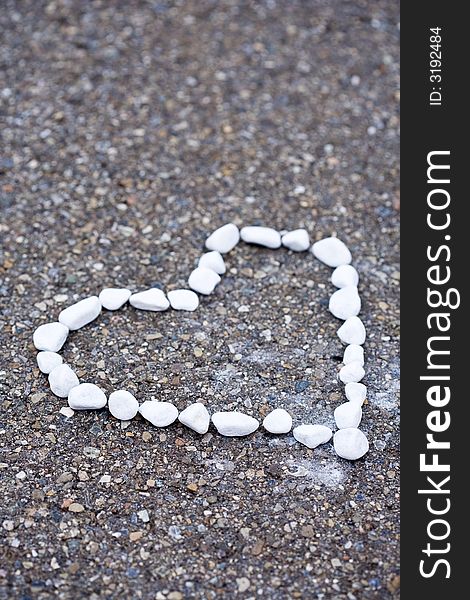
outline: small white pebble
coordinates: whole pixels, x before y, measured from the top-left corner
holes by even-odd
[[[51,390],[56,396],[63,398],[67,397],[72,388],[79,385],[79,381],[77,376],[69,366],[65,364],[61,364],[54,368],[49,374],[48,379]]]
[[[362,416],[362,411],[361,406],[355,403],[350,402],[346,402],[335,409],[334,416],[336,424],[339,429],[354,427],[358,427],[360,423]]]
[[[77,330],[91,322],[98,317],[101,312],[102,306],[98,296],[91,296],[80,301],[62,310],[59,315],[59,322],[66,326],[71,330]]]
[[[342,326],[338,329],[337,334],[340,339],[343,343],[360,345],[364,344],[366,337],[366,331],[364,326],[360,318],[356,316],[352,316],[345,321]]]
[[[156,312],[165,310],[169,308],[170,304],[167,298],[162,290],[155,288],[151,288],[144,291],[132,294],[129,299],[130,304],[135,308],[141,310],[155,311]]]
[[[367,394],[367,388],[364,384],[355,382],[351,382],[346,384],[345,388],[345,392],[347,399],[351,402],[359,404],[359,406],[362,406],[366,398]]]
[[[171,306],[175,310],[192,311],[196,310],[199,304],[199,299],[196,293],[190,290],[181,289],[168,292],[167,296]]]
[[[69,331],[68,327],[61,323],[56,322],[41,325],[36,329],[33,335],[33,342],[36,349],[43,351],[56,352],[61,349],[67,338]]]
[[[24,480],[26,477],[26,472],[24,471],[20,471],[16,474],[16,478],[19,480]]]
[[[317,425],[305,424],[294,428],[293,433],[294,438],[300,443],[312,449],[329,441],[332,436],[332,432],[329,427],[322,425]]]
[[[188,279],[188,286],[195,291],[204,295],[208,295],[212,293],[217,285],[221,280],[220,276],[214,270],[203,267],[199,267],[193,270]]]
[[[75,411],[68,406],[62,406],[59,412],[64,416],[68,418],[71,418],[75,413]]]
[[[329,237],[321,240],[313,244],[312,249],[314,256],[322,262],[331,267],[338,267],[338,266],[351,263],[352,258],[351,253],[345,244],[337,238],[333,237]]]
[[[357,316],[361,308],[361,302],[357,287],[353,286],[346,286],[348,287],[341,288],[334,292],[330,298],[329,303],[329,310],[334,316],[340,319],[345,320],[353,316]]]
[[[55,352],[46,351],[42,351],[37,354],[37,363],[39,368],[43,373],[48,374],[57,366],[63,363],[63,359],[60,355]]]
[[[180,413],[178,419],[181,423],[200,434],[204,434],[208,431],[210,423],[210,416],[205,406],[201,402],[197,402],[190,405]]]
[[[292,426],[292,418],[290,414],[285,410],[281,408],[272,410],[264,419],[263,422],[263,427],[269,432],[275,434],[282,434],[287,433],[291,430]]]
[[[108,408],[112,416],[122,421],[129,421],[135,417],[139,409],[139,404],[135,397],[129,392],[125,390],[116,390],[110,394],[108,402]]]
[[[222,435],[232,437],[245,436],[250,434],[257,430],[259,426],[259,422],[255,418],[240,412],[232,411],[234,412],[217,412],[212,415],[212,421],[218,432]]]
[[[309,235],[307,231],[303,229],[298,229],[285,233],[282,237],[282,245],[293,251],[299,252],[308,250],[310,245]]]
[[[131,291],[125,288],[104,288],[99,295],[99,299],[103,307],[108,310],[117,310],[121,308],[129,299],[131,295]]]
[[[211,251],[202,255],[199,259],[198,263],[198,267],[203,267],[211,269],[217,273],[217,274],[222,275],[226,272],[226,268],[224,260],[220,252],[216,251]]]
[[[94,410],[103,408],[107,402],[106,394],[97,386],[91,383],[83,383],[73,387],[69,392],[68,397],[68,403],[70,407],[75,410]]]
[[[205,243],[207,249],[217,251],[223,254],[228,252],[234,248],[238,244],[240,237],[239,229],[235,224],[229,223],[215,230],[207,239]]]
[[[357,286],[359,281],[359,276],[357,270],[352,266],[348,264],[337,266],[337,268],[332,272],[331,281],[333,285],[339,288],[342,288],[350,286]]]
[[[363,432],[356,428],[346,428],[338,430],[335,434],[333,440],[335,451],[341,457],[350,460],[357,460],[367,453],[369,449],[369,444],[367,439]]]
[[[346,384],[353,382],[358,382],[365,376],[365,372],[360,362],[358,361],[353,361],[342,367],[339,373],[339,377],[342,382]]]
[[[246,227],[243,227],[240,232],[241,239],[246,243],[250,243],[255,244],[273,249],[278,249],[281,245],[281,237],[278,231],[268,227],[254,226],[250,226]]]
[[[161,402],[152,400],[148,400],[140,405],[139,411],[142,416],[156,427],[165,427],[173,423],[178,418],[178,410],[174,405],[168,402]]]
[[[349,344],[345,349],[343,357],[343,364],[346,365],[352,362],[359,362],[364,367],[364,351],[361,345],[353,344]]]

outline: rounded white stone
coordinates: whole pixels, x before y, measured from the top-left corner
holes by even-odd
[[[220,276],[214,270],[204,267],[199,267],[193,270],[188,279],[188,285],[195,291],[204,295],[208,295],[212,293],[217,285],[221,280]]]
[[[58,322],[54,322],[41,325],[36,329],[33,335],[33,343],[38,350],[56,352],[61,349],[67,338],[70,329],[63,324]]]
[[[243,227],[240,232],[241,239],[246,243],[250,243],[255,244],[273,249],[278,249],[281,245],[281,237],[279,232],[269,227],[253,226],[246,227]]]
[[[369,444],[367,439],[363,432],[356,428],[346,428],[338,430],[335,434],[333,440],[335,451],[341,457],[350,460],[357,460],[366,454],[369,449]]]
[[[89,323],[98,317],[101,312],[102,306],[98,296],[91,296],[76,303],[61,311],[59,315],[59,321],[71,330],[77,330]]]
[[[264,419],[263,422],[263,427],[269,432],[275,434],[282,434],[287,433],[291,430],[292,426],[292,418],[290,414],[285,410],[281,408],[272,410]]]
[[[331,267],[338,267],[338,266],[351,263],[352,258],[351,253],[345,244],[336,237],[328,237],[313,244],[312,249],[314,256],[327,265]]]
[[[196,310],[199,304],[199,299],[196,293],[190,290],[182,289],[169,291],[167,295],[171,306],[175,310],[192,311]]]
[[[149,400],[140,405],[139,411],[142,416],[156,427],[165,427],[173,423],[178,418],[178,410],[174,405],[168,402],[164,402]]]
[[[333,435],[331,430],[329,427],[322,425],[316,425],[304,424],[293,429],[293,436],[297,441],[311,449],[316,447],[329,441]]]
[[[357,287],[353,286],[350,286],[341,288],[334,292],[330,298],[329,307],[330,312],[337,318],[345,320],[353,316],[357,316],[361,308],[361,302]]]
[[[103,307],[108,310],[117,310],[121,308],[129,299],[131,295],[131,291],[125,288],[104,288],[99,295],[99,299]]]
[[[55,395],[62,398],[66,398],[71,390],[73,388],[79,385],[79,379],[72,369],[66,364],[61,364],[54,368],[49,374],[48,379],[51,390]]]
[[[347,398],[350,402],[359,404],[359,406],[362,406],[366,398],[367,392],[367,388],[364,384],[355,382],[351,382],[346,384],[345,389],[345,393]]]
[[[342,367],[339,373],[339,377],[342,382],[346,384],[353,382],[358,382],[365,376],[365,372],[360,362],[358,361],[353,361]]]
[[[110,394],[108,402],[108,408],[111,414],[117,419],[125,421],[129,421],[135,417],[139,409],[139,404],[136,398],[129,392],[125,390],[116,390]]]
[[[364,351],[361,345],[353,344],[349,344],[345,349],[343,357],[343,364],[347,365],[352,362],[359,362],[363,367],[364,363]]]
[[[295,229],[297,230],[290,231],[282,235],[282,245],[293,251],[299,252],[308,250],[310,245],[310,241],[308,232],[303,229]]]
[[[210,416],[205,406],[201,402],[197,402],[190,405],[180,413],[178,418],[181,423],[200,434],[204,434],[208,431],[210,423]]]
[[[198,265],[200,267],[204,267],[212,270],[221,275],[226,272],[226,268],[224,260],[220,252],[216,251],[211,251],[204,254],[199,258]]]
[[[215,230],[207,239],[205,243],[207,249],[217,251],[223,254],[228,252],[236,246],[240,238],[240,233],[238,228],[234,223],[229,223]]]
[[[339,429],[348,428],[357,428],[359,425],[362,418],[362,411],[361,406],[355,403],[350,402],[346,402],[335,409],[334,416],[336,424]]]
[[[129,301],[132,306],[137,309],[157,312],[165,310],[169,308],[170,304],[167,298],[162,290],[155,288],[151,288],[144,291],[133,294],[130,296]]]
[[[74,410],[95,410],[103,408],[106,404],[107,400],[105,393],[97,385],[90,383],[82,383],[70,389],[68,396],[68,405]]]
[[[232,412],[218,412],[212,415],[212,421],[218,432],[222,435],[232,437],[245,436],[250,434],[257,430],[259,426],[258,420],[248,415],[234,411]]]
[[[352,316],[345,321],[342,326],[338,329],[337,334],[340,339],[343,343],[360,345],[364,344],[366,337],[366,331],[364,326],[360,318],[356,316]]]
[[[55,352],[47,351],[42,351],[37,354],[37,363],[39,368],[43,373],[48,374],[56,367],[63,363],[63,359],[60,355]]]
[[[348,264],[344,264],[337,267],[333,272],[331,277],[331,281],[333,285],[339,288],[342,288],[350,286],[357,286],[359,281],[359,276],[357,270],[352,266]]]

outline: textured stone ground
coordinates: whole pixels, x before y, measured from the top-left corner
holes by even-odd
[[[398,521],[398,5],[387,1],[143,1],[4,1],[0,17],[1,34],[2,110],[0,304],[1,367],[0,462],[0,599],[155,598],[386,599],[398,595]],[[31,331],[74,300],[113,284],[140,289],[156,284],[168,289],[183,285],[209,231],[230,220],[240,224],[265,224],[280,228],[307,227],[313,240],[335,232],[349,244],[360,272],[364,319],[370,336],[366,347],[369,394],[362,427],[371,440],[371,452],[354,465],[336,457],[331,444],[311,452],[288,437],[270,437],[260,431],[238,442],[210,433],[203,438],[178,425],[161,431],[138,419],[124,429],[104,411],[66,418],[58,413],[64,402],[52,396],[36,365]],[[304,419],[332,423],[332,411],[343,399],[335,379],[343,348],[334,334],[338,324],[326,311],[329,270],[307,255],[240,246],[228,257],[229,273],[194,314],[148,314],[128,308],[109,314],[69,338],[64,354],[83,379],[101,384],[108,391],[124,385],[142,400],[154,396],[183,406],[201,398],[210,409],[239,408],[258,418],[277,405],[291,409],[296,425]]]

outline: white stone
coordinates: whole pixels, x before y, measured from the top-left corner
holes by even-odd
[[[212,294],[216,286],[221,280],[220,276],[214,270],[204,267],[199,267],[193,270],[188,279],[188,285],[197,292],[206,295]]]
[[[282,235],[282,245],[287,248],[291,250],[299,252],[308,250],[310,245],[309,235],[307,231],[303,229],[295,229],[297,230],[290,231]]]
[[[90,383],[82,383],[70,389],[68,396],[68,405],[74,410],[95,410],[103,408],[107,402],[106,394],[97,385]]]
[[[335,451],[341,457],[350,460],[357,460],[366,454],[369,449],[369,444],[367,439],[363,432],[356,428],[346,428],[338,430],[335,434],[333,440]]]
[[[311,449],[316,447],[329,441],[333,435],[331,430],[329,427],[322,425],[316,425],[304,424],[293,429],[293,436],[297,441]]]
[[[339,429],[348,428],[357,428],[359,425],[362,418],[362,411],[361,406],[355,403],[350,402],[346,402],[335,409],[334,416],[336,424]]]
[[[281,245],[281,237],[279,232],[269,227],[253,226],[249,226],[247,227],[243,227],[240,232],[241,239],[245,242],[255,244],[273,249],[278,249]]]
[[[190,290],[183,289],[179,289],[168,292],[167,296],[171,306],[175,310],[192,311],[196,310],[199,304],[199,299],[196,293]]]
[[[55,395],[62,398],[66,398],[71,390],[73,388],[79,385],[79,381],[77,376],[69,366],[65,364],[61,364],[54,368],[49,374],[48,379],[51,390]]]
[[[205,406],[201,402],[197,402],[190,405],[181,412],[178,418],[181,423],[200,434],[204,434],[208,431],[210,423],[210,416]]]
[[[357,270],[352,266],[348,264],[344,264],[337,267],[333,272],[331,277],[331,281],[335,287],[341,288],[351,286],[357,286],[359,281],[359,276]]]
[[[207,249],[217,251],[223,254],[228,252],[234,248],[238,244],[240,237],[240,233],[238,228],[234,223],[229,223],[215,230],[207,239],[205,243]]]
[[[125,390],[116,390],[110,394],[108,402],[108,408],[112,416],[113,416],[117,419],[124,421],[129,421],[135,417],[139,409],[139,404],[136,398],[129,392]]]
[[[347,319],[343,324],[337,331],[337,334],[341,341],[346,344],[353,344],[360,345],[364,344],[366,337],[366,331],[364,326],[360,318],[356,316],[354,316]]]
[[[72,409],[68,406],[64,406],[59,410],[60,414],[61,414],[67,418],[71,418],[75,413],[73,409]]]
[[[37,363],[39,368],[43,373],[48,374],[57,366],[63,363],[63,359],[60,355],[55,352],[47,351],[42,351],[37,354]]]
[[[103,307],[108,310],[117,310],[121,308],[129,299],[131,295],[131,291],[125,288],[104,288],[99,295],[99,299]]]
[[[207,268],[212,270],[221,275],[226,272],[226,268],[224,260],[220,252],[216,251],[211,251],[206,253],[201,256],[198,262],[198,266]]]
[[[350,402],[359,404],[359,406],[362,406],[366,398],[367,392],[367,388],[364,384],[355,382],[351,382],[346,384],[345,389],[345,393],[347,398]]]
[[[292,418],[290,414],[285,410],[281,408],[272,410],[264,419],[263,422],[263,427],[269,432],[275,434],[282,434],[287,433],[291,430],[292,426]]]
[[[71,330],[77,330],[86,325],[98,317],[101,312],[102,306],[98,296],[91,296],[76,303],[61,311],[59,315],[59,321]]]
[[[314,256],[327,265],[331,267],[336,267],[350,263],[352,259],[351,253],[345,244],[336,237],[328,237],[313,244],[312,249]]]
[[[38,350],[56,352],[61,349],[67,338],[69,331],[68,327],[58,322],[54,322],[41,325],[36,329],[33,335],[33,343]]]
[[[221,435],[231,437],[245,436],[250,434],[257,430],[259,426],[259,422],[254,418],[243,413],[234,411],[235,412],[217,412],[212,415],[212,421],[217,430]]]
[[[343,357],[343,364],[347,365],[352,362],[359,362],[363,367],[364,363],[364,351],[361,345],[353,344],[349,344],[345,349]]]
[[[339,377],[342,382],[346,384],[353,382],[358,382],[365,376],[365,372],[360,362],[358,361],[353,361],[342,367],[339,373]]]
[[[144,291],[132,294],[129,299],[130,304],[137,309],[157,312],[166,310],[170,305],[169,301],[162,290],[155,288],[151,288]]]
[[[361,308],[361,302],[357,287],[353,286],[349,286],[336,290],[329,299],[329,310],[334,316],[340,319],[345,320],[353,316],[357,316]]]
[[[168,402],[164,402],[149,400],[140,405],[139,411],[142,416],[156,427],[165,427],[173,423],[178,418],[178,410],[174,405]]]

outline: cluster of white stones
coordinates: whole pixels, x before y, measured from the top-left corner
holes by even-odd
[[[117,390],[111,393],[108,400],[102,389],[92,383],[80,383],[77,376],[58,353],[64,344],[70,331],[78,330],[97,318],[103,309],[115,311],[128,302],[137,309],[151,311],[165,311],[171,306],[174,310],[195,311],[199,304],[198,294],[209,295],[214,291],[226,269],[223,256],[234,248],[241,238],[244,242],[274,249],[284,246],[294,252],[309,251],[310,243],[307,231],[300,229],[288,232],[280,232],[268,227],[251,226],[240,229],[231,222],[214,231],[206,240],[207,253],[203,254],[188,279],[189,289],[172,290],[166,295],[162,290],[154,288],[132,294],[131,290],[119,288],[104,288],[99,295],[86,298],[61,311],[57,321],[38,326],[33,336],[34,345],[38,349],[37,362],[39,369],[48,376],[51,391],[59,397],[68,399],[70,410],[96,410],[106,406],[116,419],[127,421],[139,414],[156,427],[167,427],[178,419],[184,425],[200,434],[208,432],[210,420],[221,435],[233,437],[247,436],[259,428],[259,420],[238,411],[209,413],[202,403],[192,403],[180,413],[173,403],[147,399],[142,404],[127,390]],[[351,264],[352,256],[347,246],[336,237],[328,237],[313,244],[311,251],[316,258],[334,269],[330,280],[337,289],[330,297],[329,309],[334,316],[344,321],[336,333],[346,346],[339,378],[345,385],[346,402],[336,408],[334,414],[337,430],[334,434],[330,428],[321,424],[303,424],[293,429],[293,437],[310,449],[326,443],[333,437],[334,449],[340,457],[350,460],[360,459],[369,449],[367,438],[359,428],[362,417],[362,406],[366,398],[367,388],[360,381],[365,376],[363,344],[366,338],[365,328],[358,315],[362,306],[358,290],[359,275]],[[292,417],[285,409],[275,408],[263,419],[263,427],[272,434],[288,434],[292,428]]]

